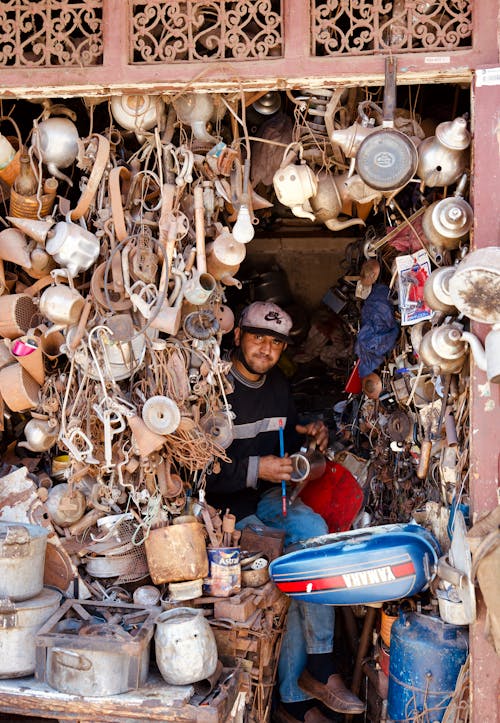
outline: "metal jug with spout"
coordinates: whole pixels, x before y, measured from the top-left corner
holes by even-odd
[[[57,441],[59,432],[59,425],[55,419],[50,419],[46,416],[37,414],[32,411],[32,419],[27,422],[24,429],[24,433],[26,440],[18,443],[18,446],[25,448],[33,452],[44,452],[50,449]]]
[[[72,187],[72,180],[58,169],[68,167],[77,159],[80,138],[76,126],[69,118],[52,117],[43,121],[34,128],[32,136],[32,145],[35,153],[47,166],[49,173],[59,179],[64,180]]]
[[[360,218],[349,218],[343,221],[339,220],[338,216],[342,211],[343,202],[337,184],[337,177],[330,173],[323,171],[318,174],[317,181],[317,192],[309,201],[311,207],[315,215],[316,220],[323,224],[332,231],[339,230],[355,225],[365,225],[365,222]],[[344,177],[338,177],[341,185]]]
[[[473,222],[473,209],[463,197],[462,192],[468,176],[464,174],[453,196],[434,202],[425,210],[422,220],[422,229],[427,239],[435,246],[449,250],[455,250],[467,238]]]
[[[422,362],[438,374],[448,374],[457,373],[461,371],[467,355],[467,349],[462,337],[462,331],[458,328],[449,324],[445,324],[433,328],[424,335],[421,341],[419,351],[419,355]]]
[[[434,135],[423,140],[418,146],[418,164],[416,174],[421,180],[423,185],[428,187],[445,186],[453,184],[461,177],[465,170],[467,157],[467,149],[470,144],[471,137],[466,127],[466,120],[461,116],[452,121],[440,123],[437,127]]]

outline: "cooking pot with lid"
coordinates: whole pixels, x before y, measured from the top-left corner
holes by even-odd
[[[0,657],[0,679],[22,677],[33,674],[36,666],[36,656],[35,635],[49,617],[58,609],[61,598],[61,593],[45,587],[39,594],[29,600],[16,602],[6,599],[0,600],[0,649],[2,653]]]
[[[13,522],[0,521],[0,599],[9,598],[13,601],[22,601],[36,596],[42,591],[45,559],[48,531],[41,526],[28,524],[21,524]]]

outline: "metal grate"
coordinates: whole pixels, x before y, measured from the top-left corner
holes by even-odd
[[[311,53],[316,56],[328,56],[348,54],[371,54],[393,52],[429,52],[458,50],[472,47],[472,0],[389,0],[311,0]]]
[[[242,60],[281,57],[283,52],[281,0],[236,0],[220,0],[209,2],[202,0],[147,0],[139,1],[133,0],[130,4],[130,63],[141,64],[192,61],[215,61],[223,59]]]
[[[102,25],[102,12],[103,0],[40,0],[33,2],[26,0],[8,0],[0,3],[0,67],[27,67],[73,66],[88,67],[102,64],[103,50]]]

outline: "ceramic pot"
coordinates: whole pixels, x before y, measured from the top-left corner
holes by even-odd
[[[299,164],[289,164],[284,167],[278,169],[274,175],[273,180],[274,188],[279,201],[284,205],[290,208],[296,216],[315,220],[315,215],[303,207],[309,199],[317,194],[318,186],[318,182],[316,176],[310,167],[303,163]]]
[[[81,272],[90,268],[98,258],[100,250],[100,240],[93,234],[78,224],[62,221],[56,224],[54,228],[49,231],[46,246],[47,252],[52,255],[56,262],[61,266],[67,269],[69,274],[74,277]]]
[[[70,489],[67,483],[60,483],[50,490],[45,504],[49,512],[51,520],[58,526],[63,528],[68,527],[82,518],[85,512],[87,504],[85,496],[80,490]]]
[[[157,125],[158,121],[164,113],[164,103],[161,97],[149,95],[125,95],[121,96],[112,96],[110,102],[111,112],[115,120],[122,128],[140,133],[150,129]]]
[[[156,622],[155,643],[156,662],[165,681],[171,685],[188,685],[209,677],[215,672],[218,657],[215,636],[201,610],[184,607],[169,610],[161,613]]]

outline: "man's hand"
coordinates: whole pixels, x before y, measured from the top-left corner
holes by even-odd
[[[299,434],[304,434],[311,437],[316,441],[316,445],[320,452],[324,453],[328,447],[329,435],[328,429],[322,421],[317,421],[304,425],[297,425],[295,428]]]
[[[280,483],[282,480],[289,481],[293,470],[292,462],[288,456],[283,457],[283,458],[272,455],[259,457],[259,464],[258,477],[264,480],[274,483]]]

